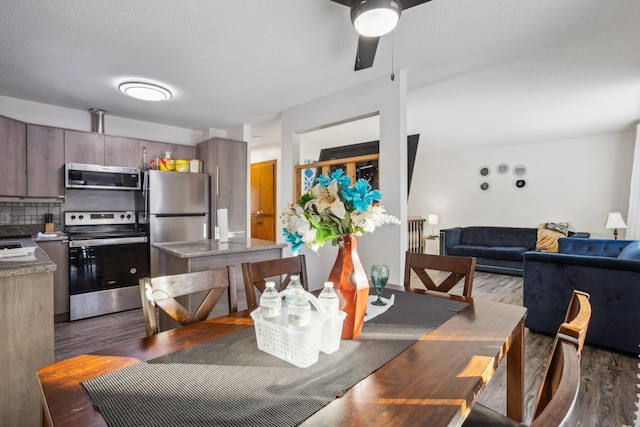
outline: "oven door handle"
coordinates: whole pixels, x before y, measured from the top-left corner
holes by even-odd
[[[110,239],[98,239],[76,240],[69,240],[69,248],[80,247],[103,246],[112,245],[119,245],[137,243],[146,243],[148,240],[146,236],[139,237],[114,238]]]

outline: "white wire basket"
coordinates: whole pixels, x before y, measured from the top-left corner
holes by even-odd
[[[311,317],[311,323],[308,329],[302,330],[288,327],[288,308],[283,304],[280,324],[276,324],[263,319],[259,307],[251,313],[254,324],[258,349],[288,362],[303,369],[317,363],[320,351],[329,354],[339,350],[342,326],[346,313],[341,311],[336,315],[328,315],[315,296],[305,291],[305,296],[310,302],[312,306]],[[280,292],[281,298],[285,292]]]

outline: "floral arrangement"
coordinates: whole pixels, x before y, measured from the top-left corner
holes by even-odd
[[[364,179],[359,179],[351,187],[351,179],[341,168],[329,176],[323,174],[316,179],[316,184],[300,198],[297,204],[290,204],[281,217],[284,227],[283,232],[286,240],[292,247],[293,254],[297,256],[303,244],[316,251],[326,243],[331,242],[334,246],[340,236],[348,234],[360,236],[367,232],[372,232],[378,227],[385,224],[399,224],[399,220],[394,216],[387,214],[380,202],[382,195],[380,191],[371,189],[369,182]]]

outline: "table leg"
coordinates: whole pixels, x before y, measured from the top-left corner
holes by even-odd
[[[517,422],[523,422],[524,418],[524,322],[521,322],[517,329],[517,334],[507,354],[507,416]]]

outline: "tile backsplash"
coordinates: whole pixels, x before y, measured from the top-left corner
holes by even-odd
[[[53,220],[56,230],[60,229],[62,221],[61,218],[61,204],[57,203],[28,203],[0,202],[0,225],[39,225],[44,224],[44,215],[49,213],[53,215]]]

